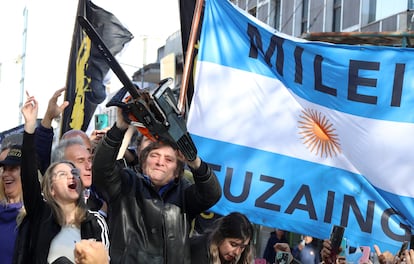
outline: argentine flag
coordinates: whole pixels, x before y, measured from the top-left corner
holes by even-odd
[[[206,0],[196,70],[195,89],[188,116],[188,128],[198,148],[200,156],[212,165],[223,187],[223,197],[211,210],[223,215],[236,211],[246,214],[253,223],[309,235],[322,239],[328,238],[333,225],[346,226],[345,237],[353,246],[379,246],[396,254],[403,240],[408,240],[414,227],[414,50],[406,48],[340,45],[306,41],[281,34],[235,7],[231,2],[222,0]]]

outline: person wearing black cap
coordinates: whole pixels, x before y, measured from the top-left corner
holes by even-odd
[[[0,259],[2,263],[12,263],[15,242],[17,234],[17,222],[16,220],[19,213],[23,206],[22,201],[22,189],[20,177],[21,153],[21,145],[14,145],[9,148],[6,158],[0,162],[0,166],[2,169],[0,184],[1,182],[0,190],[0,233],[2,237],[0,240]]]

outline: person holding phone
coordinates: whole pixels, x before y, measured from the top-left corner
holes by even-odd
[[[305,264],[319,264],[320,260],[319,253],[319,251],[316,246],[312,243],[314,240],[312,236],[306,235],[302,235],[303,239],[298,245],[293,248],[292,253],[293,257],[298,260],[302,263]]]
[[[299,261],[292,256],[291,251],[292,251],[288,243],[277,243],[274,245],[274,249],[276,253],[276,258],[274,263],[277,264],[301,264]]]
[[[286,233],[283,229],[275,228],[270,234],[270,236],[267,241],[267,243],[265,249],[263,253],[263,258],[267,260],[265,261],[268,263],[273,263],[275,262],[276,254],[274,247],[275,243],[288,243],[287,236],[286,238]]]
[[[325,239],[323,242],[321,252],[322,264],[334,264],[332,263],[341,264],[346,264],[346,260],[345,256],[339,256],[339,253],[335,254],[332,256],[333,253],[332,252],[331,240],[329,239]],[[338,252],[342,252],[342,248],[340,247]]]

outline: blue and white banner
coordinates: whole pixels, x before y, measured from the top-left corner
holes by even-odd
[[[196,72],[195,89],[188,118],[188,128],[198,148],[200,156],[213,166],[223,188],[223,196],[212,210],[224,215],[234,211],[245,213],[253,223],[275,227],[323,239],[328,237],[333,225],[346,226],[345,236],[351,244],[362,246],[378,244],[382,250],[396,253],[404,240],[409,240],[414,225],[414,49],[388,47],[339,45],[306,41],[281,34],[240,10],[227,0],[206,0]]]

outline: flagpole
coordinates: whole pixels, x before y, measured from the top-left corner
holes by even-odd
[[[190,34],[186,52],[184,67],[183,72],[182,81],[180,90],[180,94],[178,104],[178,108],[183,116],[185,113],[185,109],[184,105],[186,101],[186,97],[190,75],[190,72],[192,68],[193,64],[194,48],[195,44],[198,34],[202,9],[205,0],[197,0],[196,2],[195,11],[193,17]]]
[[[66,89],[64,95],[64,100],[69,102],[73,104],[73,100],[69,96],[68,90],[70,86],[69,83],[70,77],[72,73],[70,71],[72,63],[70,57],[76,53],[76,45],[77,41],[76,40],[79,34],[80,28],[75,18],[74,28],[72,36],[71,45],[68,63],[68,69],[66,73],[66,80],[65,85]],[[59,121],[59,140],[67,130],[70,130],[69,125],[70,119],[64,116],[70,116],[71,112],[69,108],[70,107],[66,107],[62,113],[62,115]],[[85,0],[79,0],[76,11],[76,17],[80,15],[86,15],[86,4]],[[64,123],[66,120],[67,124]]]

